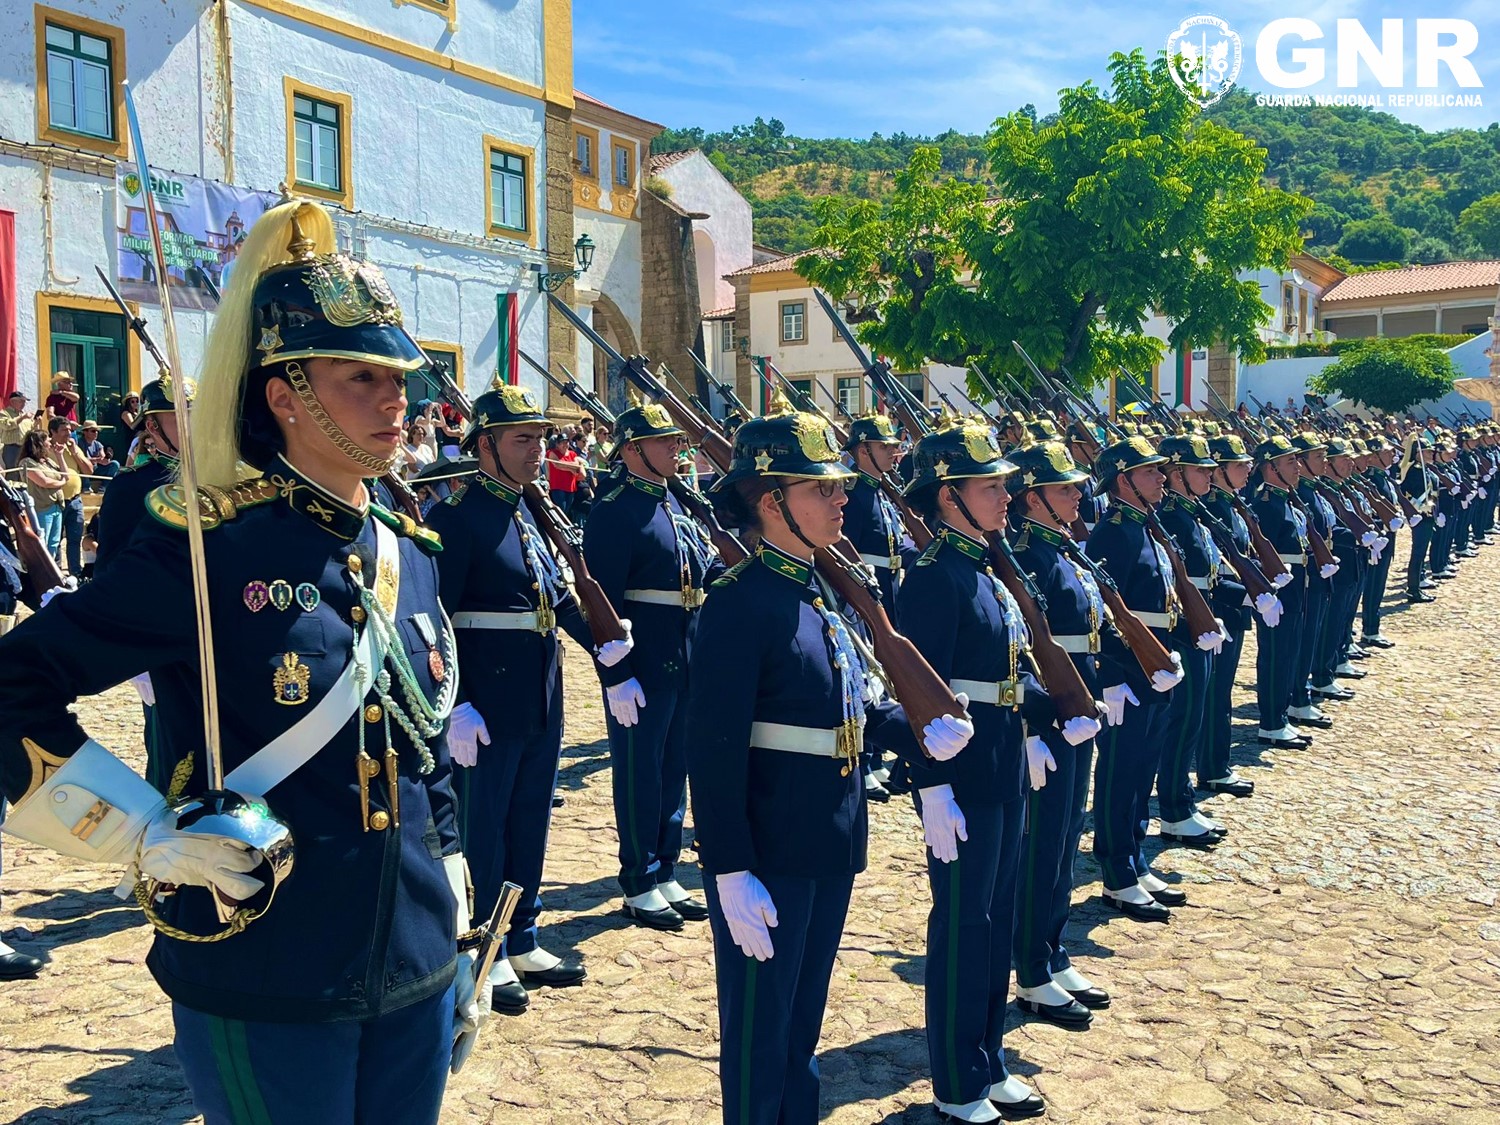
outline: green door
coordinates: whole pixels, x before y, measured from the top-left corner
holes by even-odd
[[[92,418],[101,425],[100,440],[113,451],[116,460],[123,460],[132,435],[119,429],[118,414],[128,381],[125,346],[126,325],[122,315],[54,306],[50,311],[53,371],[65,370],[73,375],[80,398],[77,413],[79,422]],[[50,380],[43,381],[50,388]]]

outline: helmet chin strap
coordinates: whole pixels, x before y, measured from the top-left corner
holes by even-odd
[[[672,474],[662,472],[652,461],[640,440],[631,443],[644,465],[656,476],[664,480],[669,479]]]
[[[960,513],[971,526],[982,535],[986,534],[985,530],[974,517],[968,508],[962,497],[958,487],[945,481],[943,486],[949,489],[953,502]]]
[[[790,511],[783,489],[779,485],[771,490],[769,494],[776,504],[789,531],[811,551],[815,553],[818,548],[806,537]]]
[[[379,476],[390,471],[399,450],[384,458],[377,457],[359,446],[349,438],[327,413],[311,388],[308,378],[300,363],[294,361],[286,363],[285,372],[289,383],[318,428],[342,454],[361,468]]]
[[[1130,489],[1139,503],[1142,512],[1147,513],[1151,512],[1151,505],[1146,502],[1136,485],[1132,477],[1127,473],[1123,477],[1125,483]]]
[[[154,428],[149,431],[154,440],[166,448],[159,451],[176,460],[180,455],[177,445],[168,438],[158,421]],[[150,424],[150,419],[148,415],[148,428]]]
[[[1036,488],[1033,491],[1057,526],[1057,529],[1066,533],[1068,530],[1068,526],[1055,511],[1047,498],[1045,491],[1041,488]]]
[[[515,485],[518,490],[524,490],[525,484],[515,478],[506,470],[498,452],[498,444],[490,433],[485,433],[480,440],[488,443],[488,447],[498,472],[508,481]]]

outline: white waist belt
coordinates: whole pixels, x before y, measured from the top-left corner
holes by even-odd
[[[1279,554],[1279,557],[1283,563],[1289,566],[1305,566],[1307,561],[1306,554]]]
[[[1132,609],[1131,612],[1144,624],[1151,628],[1172,629],[1176,623],[1176,616],[1163,612],[1155,612],[1136,610]]]
[[[488,612],[464,611],[453,615],[452,622],[455,629],[474,629],[532,631],[537,631],[538,618],[536,612]]]
[[[891,556],[861,553],[860,558],[865,564],[875,568],[897,570],[901,570],[901,561],[898,556],[893,560]]]
[[[1191,585],[1200,590],[1206,591],[1211,590],[1210,580],[1206,577],[1200,577],[1190,576],[1189,579]]]
[[[1053,640],[1066,652],[1072,654],[1097,654],[1099,650],[1098,636],[1085,635],[1053,635]]]
[[[956,693],[965,693],[971,703],[976,702],[999,706],[1017,706],[1024,701],[1024,682],[1008,680],[997,682],[987,682],[964,679],[954,679],[949,681],[949,687]]]
[[[838,730],[806,727],[768,722],[753,722],[749,745],[761,748],[831,758],[842,758],[837,749]]]
[[[624,593],[624,600],[684,608],[685,604],[682,590],[628,589]]]

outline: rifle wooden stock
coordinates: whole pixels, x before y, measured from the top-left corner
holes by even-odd
[[[1266,593],[1274,594],[1274,589],[1266,576],[1257,564],[1240,550],[1230,530],[1208,512],[1200,509],[1197,514],[1217,545],[1222,555],[1227,559],[1239,580],[1245,587],[1252,601]]]
[[[1178,547],[1161,525],[1153,511],[1148,514],[1147,525],[1149,534],[1166,550],[1174,574],[1174,586],[1186,620],[1194,640],[1206,633],[1216,633],[1220,631],[1217,619],[1200,590],[1193,585]]]
[[[1015,599],[1031,635],[1031,652],[1044,687],[1058,709],[1059,725],[1077,716],[1097,719],[1098,711],[1093,697],[1070,656],[1055,640],[1045,614],[1031,592],[1031,585],[1013,561],[1011,551],[999,531],[985,533],[989,559],[996,576]]]
[[[838,596],[859,615],[869,631],[874,652],[920,746],[926,725],[945,715],[958,716],[965,713],[951,689],[933,670],[912,642],[894,629],[880,600],[879,589],[864,572],[847,561],[847,555],[858,556],[852,544],[843,539],[832,549],[823,548],[815,551],[814,562],[818,572]]]
[[[1367,533],[1374,533],[1372,529],[1349,500],[1337,490],[1320,479],[1312,480],[1313,488],[1334,508],[1335,516],[1349,527],[1356,539],[1360,539]]]
[[[1231,505],[1244,521],[1249,532],[1252,546],[1261,569],[1268,579],[1274,581],[1277,576],[1290,573],[1274,546],[1263,532],[1258,518],[1248,504],[1236,493],[1228,492]]]
[[[1101,596],[1118,632],[1149,680],[1158,671],[1176,672],[1178,670],[1170,652],[1126,604],[1113,581],[1093,560],[1086,557],[1077,543],[1064,536],[1062,552],[1078,565],[1091,570],[1096,576]]]
[[[1339,565],[1327,540],[1317,531],[1310,513],[1301,498],[1297,496],[1295,489],[1287,490],[1288,499],[1292,506],[1301,512],[1306,520],[1309,549],[1314,561],[1320,568],[1330,565]]]
[[[1356,489],[1368,502],[1385,528],[1389,528],[1391,521],[1398,518],[1401,513],[1373,484],[1358,477],[1352,476],[1345,481]]]
[[[617,612],[598,583],[591,575],[580,549],[581,534],[535,482],[528,482],[523,489],[523,496],[536,523],[557,552],[569,566],[574,576],[573,589],[588,626],[596,649],[611,641],[623,641],[627,634]]]
[[[389,491],[393,499],[414,522],[421,524],[423,520],[419,502],[415,494],[408,484],[393,471],[382,474],[379,480]]]

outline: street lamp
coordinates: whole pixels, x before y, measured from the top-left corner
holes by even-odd
[[[542,264],[536,264],[531,267],[538,272],[538,289],[551,293],[555,293],[570,281],[577,278],[589,270],[593,260],[596,246],[588,234],[582,234],[574,244],[574,253],[578,268],[570,271],[544,272]]]

